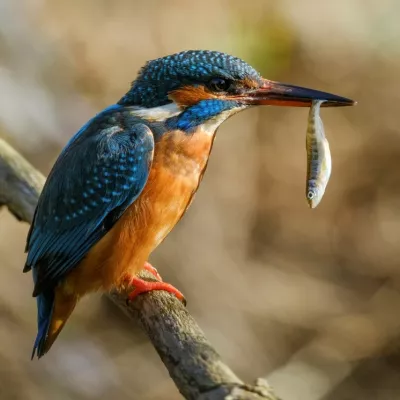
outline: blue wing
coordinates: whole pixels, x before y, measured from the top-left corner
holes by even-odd
[[[154,139],[150,128],[144,124],[129,120],[128,113],[123,110],[113,110],[100,114],[87,124],[68,144],[56,162],[47,180],[39,200],[27,241],[28,258],[23,272],[34,269],[35,287],[33,295],[36,296],[46,290],[53,287],[87,254],[91,247],[103,237],[140,194],[147,181],[152,161],[154,148]]]

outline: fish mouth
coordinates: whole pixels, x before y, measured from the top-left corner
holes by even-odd
[[[333,94],[308,88],[282,83],[264,79],[262,85],[257,89],[247,92],[239,97],[238,95],[240,101],[247,105],[272,105],[281,106],[304,107],[310,107],[313,101],[324,101],[321,106],[324,107],[333,107],[352,106],[357,104],[357,102],[353,100]]]

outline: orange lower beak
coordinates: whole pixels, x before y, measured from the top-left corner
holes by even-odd
[[[248,92],[242,96],[238,96],[242,102],[248,105],[273,105],[282,106],[305,107],[310,107],[313,100],[322,100],[325,102],[320,106],[327,107],[351,106],[358,103],[350,99],[324,92],[297,86],[277,82],[266,80],[264,80],[264,84],[259,88],[250,92]]]

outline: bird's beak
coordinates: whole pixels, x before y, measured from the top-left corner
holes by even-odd
[[[242,102],[248,105],[272,105],[283,106],[306,107],[310,107],[313,100],[323,100],[324,102],[321,106],[326,107],[349,106],[355,105],[357,103],[350,99],[324,92],[297,86],[271,81],[265,79],[261,87],[248,92],[242,96],[240,96]]]

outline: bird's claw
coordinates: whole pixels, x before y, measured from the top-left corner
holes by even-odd
[[[140,278],[136,276],[132,277],[128,277],[125,279],[129,280],[129,284],[134,286],[134,290],[129,294],[126,301],[127,305],[137,297],[141,294],[154,290],[163,290],[175,295],[183,304],[185,307],[187,303],[184,295],[180,291],[170,284],[162,281],[162,279],[157,270],[150,264],[146,262],[143,268],[155,276],[158,281],[150,282]]]
[[[150,263],[146,262],[143,268],[153,275],[154,275],[156,279],[162,282],[163,280],[162,278],[155,267],[153,267]]]

